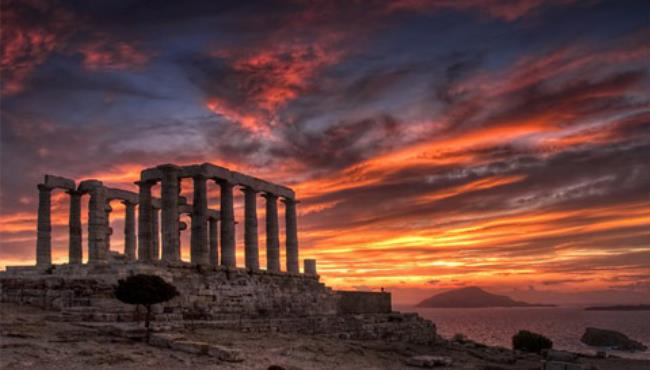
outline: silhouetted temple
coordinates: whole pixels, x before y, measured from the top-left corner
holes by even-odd
[[[55,189],[64,189],[70,198],[69,227],[69,264],[82,264],[82,246],[81,205],[82,196],[88,193],[88,264],[108,262],[112,230],[109,223],[112,201],[121,201],[125,206],[124,237],[124,258],[129,261],[151,262],[160,261],[170,263],[181,262],[180,243],[180,232],[188,227],[179,218],[184,213],[191,217],[190,262],[195,265],[236,267],[235,225],[233,191],[239,186],[244,195],[244,222],[245,268],[252,270],[260,270],[257,212],[257,197],[260,193],[266,202],[266,271],[280,272],[280,247],[278,209],[277,200],[282,199],[285,209],[286,270],[290,273],[299,273],[299,260],[295,193],[292,189],[207,163],[198,165],[178,166],[171,163],[141,170],[138,193],[104,186],[100,180],[82,180],[77,185],[74,180],[46,174],[43,183],[39,184],[38,229],[36,248],[37,267],[48,267],[52,264],[51,219],[51,192]],[[212,181],[220,186],[220,210],[208,209],[207,181]],[[193,200],[190,205],[181,194],[181,183],[183,179],[191,179],[193,183]],[[304,273],[316,275],[315,260],[304,260]],[[160,182],[160,198],[152,197],[152,187]],[[136,238],[136,207],[138,225]]]

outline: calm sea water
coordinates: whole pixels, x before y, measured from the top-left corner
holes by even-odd
[[[470,339],[493,346],[511,347],[511,337],[519,330],[524,329],[542,334],[550,338],[554,344],[554,348],[586,353],[594,353],[595,349],[580,342],[580,338],[588,326],[619,331],[631,338],[650,346],[650,311],[586,311],[580,307],[546,307],[466,309],[418,308],[411,306],[396,306],[395,309],[404,312],[416,312],[435,323],[439,334],[450,339],[455,333],[462,333]],[[624,357],[650,359],[650,351],[632,353],[610,352]]]

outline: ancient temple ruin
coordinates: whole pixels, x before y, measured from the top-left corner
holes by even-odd
[[[182,166],[166,164],[141,171],[137,193],[105,186],[100,180],[84,180],[77,183],[73,180],[47,174],[38,186],[39,195],[35,266],[8,266],[0,275],[0,301],[38,306],[58,313],[62,321],[111,323],[135,321],[133,308],[114,299],[113,288],[119,279],[138,273],[155,274],[175,285],[181,294],[172,300],[157,306],[154,318],[157,323],[182,327],[186,322],[199,320],[208,327],[257,331],[286,331],[341,336],[352,338],[387,338],[418,342],[430,342],[436,338],[435,325],[415,314],[404,314],[392,311],[390,292],[350,291],[333,290],[321,282],[313,259],[305,259],[302,274],[299,268],[299,251],[295,192],[289,188],[210,164]],[[69,196],[69,263],[52,264],[51,196],[54,189],[63,189]],[[120,254],[110,250],[111,233],[110,218],[112,200],[125,204],[124,251]],[[244,193],[244,266],[237,266],[235,232],[234,191],[238,188]],[[258,194],[265,199],[266,269],[260,267],[257,207]],[[185,214],[190,216],[190,261],[181,261],[180,231],[188,228],[180,219]],[[281,271],[278,200],[284,204],[286,271]],[[88,195],[87,263],[83,263],[81,208],[84,195]],[[219,186],[219,209],[208,209],[208,189],[210,180]],[[191,180],[194,187],[191,204],[181,193],[181,182]],[[152,188],[160,182],[160,199],[153,196]]]
[[[47,268],[52,264],[51,219],[51,192],[55,189],[65,190],[70,199],[69,224],[69,264],[82,264],[81,198],[88,193],[88,264],[108,262],[112,230],[110,226],[110,201],[119,200],[125,205],[124,256],[128,261],[177,263],[181,261],[180,232],[188,226],[179,221],[181,213],[191,216],[191,234],[190,263],[194,265],[236,267],[235,225],[233,192],[237,186],[244,193],[245,212],[244,221],[245,269],[256,271],[260,269],[257,206],[257,198],[259,194],[265,199],[266,217],[266,271],[280,272],[280,246],[278,212],[278,198],[284,203],[285,211],[286,269],[288,273],[299,273],[298,237],[295,193],[292,189],[207,163],[197,165],[181,166],[166,164],[141,171],[138,193],[104,186],[100,180],[82,180],[77,186],[74,180],[46,174],[43,183],[39,184],[38,228],[36,248],[36,266]],[[218,184],[220,191],[220,210],[208,209],[207,181]],[[184,178],[193,182],[193,200],[191,204],[181,195],[181,182]],[[304,260],[304,273],[316,275],[316,260]],[[161,186],[161,198],[153,198],[151,190],[159,182]],[[137,212],[137,239],[136,234],[136,208]],[[160,246],[162,239],[162,254]]]

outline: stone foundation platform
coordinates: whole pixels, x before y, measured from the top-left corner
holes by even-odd
[[[113,297],[113,289],[118,280],[137,273],[157,274],[175,286],[182,295],[166,303],[154,306],[154,319],[158,327],[197,325],[219,329],[231,329],[255,332],[291,332],[324,335],[355,339],[381,339],[422,343],[434,342],[436,335],[435,325],[415,314],[390,312],[390,293],[358,292],[337,292],[319,282],[319,276],[251,270],[221,266],[209,268],[199,268],[184,264],[125,262],[100,265],[56,265],[46,270],[31,268],[11,268],[0,274],[0,301],[37,306],[56,312],[53,318],[68,321],[99,322],[129,322],[143,318],[143,309],[140,313],[132,306],[121,303]],[[358,304],[349,304],[351,296]]]

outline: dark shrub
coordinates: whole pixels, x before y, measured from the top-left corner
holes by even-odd
[[[513,349],[522,351],[540,353],[544,349],[551,349],[553,345],[552,341],[544,336],[539,334],[524,330],[520,330],[517,334],[512,337],[512,341]]]
[[[179,295],[178,291],[175,287],[156,275],[138,274],[118,281],[118,285],[114,288],[114,294],[117,299],[124,303],[136,305],[143,305],[146,310],[145,326],[147,330],[147,341],[149,340],[150,332],[151,309],[152,305],[168,301]]]

